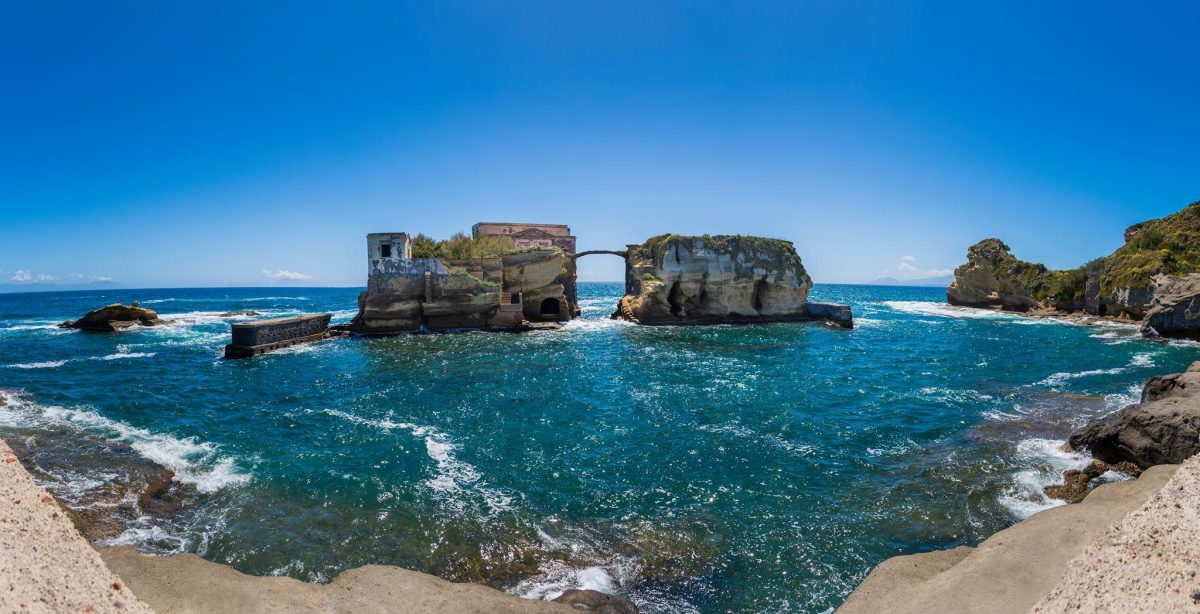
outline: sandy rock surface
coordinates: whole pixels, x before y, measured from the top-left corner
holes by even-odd
[[[0,612],[95,612],[152,613],[151,609],[134,595],[124,581],[108,569],[97,553],[77,531],[67,516],[47,493],[36,485],[7,444],[0,440]]]
[[[1032,611],[1041,613],[1080,612],[1200,612],[1200,455],[1185,462],[1161,491],[1141,507],[1111,527],[1103,536],[1086,547],[1082,553],[1070,562],[1060,582]]]
[[[845,614],[878,612],[924,614],[939,612],[974,613],[1025,613],[1057,585],[1069,562],[1111,525],[1140,507],[1162,488],[1178,467],[1162,465],[1147,470],[1136,480],[1104,485],[1091,492],[1081,503],[1061,506],[1046,510],[994,535],[975,548],[966,547],[891,558],[878,565],[850,596],[838,611]],[[1086,609],[1082,611],[1140,611],[1132,610]]]

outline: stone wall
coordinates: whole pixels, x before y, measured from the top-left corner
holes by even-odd
[[[328,330],[331,314],[325,313],[238,323],[232,325],[232,343],[226,346],[226,357],[248,357],[304,341],[323,338]]]

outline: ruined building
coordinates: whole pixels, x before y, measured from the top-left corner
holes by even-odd
[[[569,226],[558,224],[541,224],[502,222],[479,222],[472,227],[473,237],[488,236],[502,236],[510,238],[518,249],[526,249],[556,247],[569,256],[576,254],[576,237],[572,235]],[[577,272],[574,257],[568,259],[565,273],[559,281],[564,287],[564,294],[569,317],[579,316],[576,284]]]
[[[368,235],[368,289],[359,296],[359,312],[350,325],[350,331],[363,334],[382,334],[428,330],[473,329],[516,330],[527,328],[530,322],[556,322],[568,320],[576,314],[574,295],[575,284],[573,260],[559,244],[574,250],[574,239],[566,226],[477,224],[473,230],[477,235],[500,234],[511,237],[521,252],[467,260],[445,260],[438,258],[412,258],[411,239],[407,233],[373,233]],[[513,232],[494,232],[493,227]]]

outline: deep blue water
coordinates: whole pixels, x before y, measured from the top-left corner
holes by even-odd
[[[0,296],[0,386],[12,399],[0,412],[0,436],[48,451],[33,464],[41,480],[69,501],[87,501],[87,494],[120,478],[123,463],[71,441],[114,442],[167,467],[199,494],[171,519],[130,513],[116,541],[158,552],[190,551],[248,572],[326,581],[342,570],[369,563],[395,564],[453,578],[481,581],[536,599],[576,585],[629,594],[646,612],[820,612],[836,606],[872,566],[889,556],[973,543],[1050,504],[1038,492],[1062,470],[1088,461],[1057,446],[1074,427],[1134,400],[1146,376],[1181,370],[1200,357],[1200,346],[1143,341],[1132,328],[1080,326],[946,307],[941,289],[820,285],[813,299],[851,303],[859,324],[851,332],[820,324],[647,328],[606,320],[622,290],[619,284],[579,284],[584,317],[560,331],[516,335],[476,333],[331,340],[248,360],[221,359],[230,321],[219,313],[250,308],[268,316],[329,310],[342,322],[353,316],[357,289],[212,289],[111,291]],[[52,325],[115,299],[140,300],[177,325],[109,335],[55,329]]]

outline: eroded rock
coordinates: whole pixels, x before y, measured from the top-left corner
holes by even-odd
[[[569,589],[552,601],[565,604],[577,610],[599,614],[637,614],[638,610],[635,604],[627,597],[603,593],[598,591],[582,589]]]
[[[849,327],[852,321],[845,306],[821,305],[819,309],[809,309],[808,296],[812,283],[792,243],[784,240],[739,236],[689,236],[661,235],[626,251],[626,292],[613,316],[642,324],[689,324],[738,323],[828,319]]]
[[[1200,451],[1200,362],[1192,364],[1185,373],[1150,378],[1143,390],[1141,402],[1125,408],[1109,416],[1092,422],[1069,438],[1068,443],[1072,448],[1085,448],[1098,459],[1111,464],[1130,463],[1144,469],[1157,464],[1177,464]]]
[[[172,321],[159,320],[157,313],[153,310],[141,307],[136,301],[130,307],[117,302],[89,312],[78,320],[64,322],[58,326],[65,328],[71,328],[94,332],[111,332],[129,329],[138,326],[155,326],[172,324]]]

